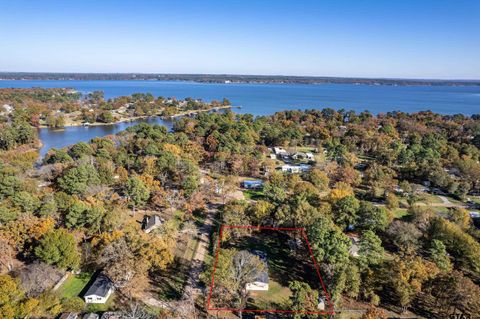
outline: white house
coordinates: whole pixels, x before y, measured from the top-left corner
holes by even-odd
[[[469,211],[469,214],[472,219],[475,218],[480,218],[480,213],[475,211],[471,211],[470,213]]]
[[[319,297],[317,308],[319,310],[325,310],[325,298],[323,297]]]
[[[280,167],[283,172],[291,173],[293,174],[295,173],[299,173],[306,172],[311,169],[311,166],[305,164],[295,165],[291,165],[287,164]]]
[[[8,104],[4,104],[3,107],[3,109],[6,111],[4,112],[9,114],[12,113],[13,109],[13,107]]]
[[[288,155],[288,153],[284,148],[280,147],[274,147],[273,150],[276,155]]]
[[[158,215],[154,215],[152,216],[145,216],[143,221],[142,228],[146,233],[149,233],[155,229],[159,227],[163,224],[163,220]]]
[[[300,167],[296,165],[289,165],[288,164],[281,166],[281,168],[282,172],[293,173],[300,173]]]
[[[266,253],[265,253],[261,251],[254,251],[253,253],[259,257],[262,261],[264,264],[264,270],[257,275],[255,279],[251,282],[246,284],[246,288],[245,286],[246,291],[268,291],[269,287],[269,286],[268,264],[266,258]]]
[[[249,291],[268,291],[269,287],[268,278],[268,273],[265,281],[265,279],[259,279],[253,282],[249,283],[246,284],[246,290]]]
[[[107,276],[103,274],[99,274],[95,280],[84,295],[84,299],[86,303],[93,303],[102,304],[106,303],[108,299],[113,292],[114,291],[114,287],[113,283]]]
[[[297,152],[292,155],[293,160],[294,159],[296,160],[300,160],[307,159],[305,160],[313,161],[315,158],[313,154],[314,153],[308,152]]]

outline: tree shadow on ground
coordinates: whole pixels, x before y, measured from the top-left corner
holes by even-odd
[[[173,265],[168,269],[164,271],[160,271],[156,272],[151,275],[153,282],[155,282],[155,287],[154,291],[162,298],[159,299],[170,300],[177,300],[181,298],[183,293],[184,287],[187,281],[189,268],[186,263],[181,261],[180,258],[175,258]]]
[[[305,240],[302,240],[302,246],[292,250],[288,245],[288,241],[299,235],[299,231],[260,230],[262,231],[255,231],[250,235],[244,236],[224,242],[221,248],[231,248],[251,250],[260,250],[266,252],[269,269],[269,277],[283,286],[288,287],[291,282],[296,281],[306,282],[314,288],[320,288],[320,283],[311,256],[306,246]]]

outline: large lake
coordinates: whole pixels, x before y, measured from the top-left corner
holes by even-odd
[[[225,97],[229,99],[234,105],[243,107],[234,112],[249,113],[256,115],[266,115],[289,109],[320,109],[326,107],[352,109],[359,112],[366,110],[376,114],[383,112],[398,110],[406,112],[414,112],[424,110],[429,110],[444,114],[453,114],[460,113],[470,115],[480,112],[480,86],[378,86],[343,84],[304,85],[300,84],[217,84],[173,81],[29,81],[13,81],[5,80],[0,82],[0,87],[15,87],[20,88],[41,87],[45,88],[62,87],[69,87],[74,88],[83,93],[87,93],[97,90],[103,90],[107,98],[140,92],[145,93],[149,92],[156,96],[183,98],[187,97],[198,98],[208,101]],[[96,136],[102,136],[116,133],[138,122],[129,122],[109,126],[85,127],[71,127],[61,131],[55,131],[47,129],[41,129],[39,133],[44,145],[40,153],[44,154],[51,147],[62,147],[80,141],[87,141]],[[155,117],[147,121],[162,124],[171,124]]]

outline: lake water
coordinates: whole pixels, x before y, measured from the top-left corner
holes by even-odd
[[[208,101],[215,99],[220,100],[226,96],[234,105],[243,107],[234,111],[242,113],[250,113],[256,115],[266,115],[289,109],[321,109],[326,107],[352,109],[358,112],[366,110],[376,114],[383,112],[398,110],[406,112],[414,112],[424,110],[429,110],[443,114],[453,114],[460,113],[469,115],[480,113],[480,87],[476,86],[455,87],[451,86],[377,86],[346,84],[329,84],[313,85],[291,84],[234,84],[202,83],[170,81],[15,81],[4,80],[0,82],[0,87],[15,87],[20,88],[41,87],[45,88],[62,87],[72,87],[83,93],[99,90],[104,91],[107,98],[135,93],[151,93],[156,96],[173,97],[181,99],[186,97],[199,98]],[[39,133],[45,146],[42,150],[43,155],[50,147],[62,147],[80,141],[89,141],[92,137],[114,134],[138,122],[128,122],[109,126],[85,127],[71,127],[61,131],[55,131],[47,129],[41,129]],[[158,118],[154,118],[147,121],[161,124],[169,124]]]
[[[82,141],[87,142],[94,138],[118,133],[119,132],[126,129],[127,127],[132,126],[141,122],[164,125],[170,129],[172,126],[172,121],[163,120],[159,117],[152,117],[147,119],[137,120],[130,122],[124,122],[116,124],[86,127],[82,126],[68,127],[60,130],[56,130],[47,128],[39,129],[38,131],[40,140],[42,141],[43,145],[40,151],[40,155],[43,157],[50,148],[61,148]]]

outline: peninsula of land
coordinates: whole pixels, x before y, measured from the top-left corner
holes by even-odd
[[[216,100],[205,102],[200,99],[187,98],[182,100],[174,98],[155,97],[151,94],[136,93],[129,96],[122,96],[106,100],[102,91],[96,91],[83,95],[74,89],[64,88],[44,89],[36,88],[30,89],[0,89],[0,116],[6,118],[13,113],[20,113],[38,128],[60,128],[72,126],[89,126],[106,125],[137,120],[154,116],[159,116],[166,119],[192,115],[202,112],[214,112],[232,107],[230,101],[224,98],[221,102]]]

